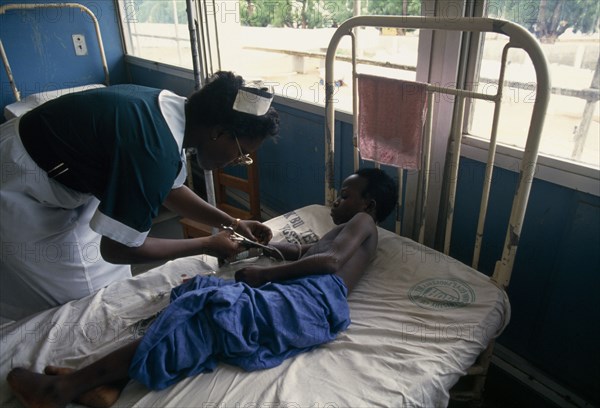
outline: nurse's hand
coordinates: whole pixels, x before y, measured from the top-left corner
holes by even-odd
[[[231,238],[232,235],[230,231],[225,230],[205,238],[204,253],[219,258],[229,258],[234,256],[245,249],[244,247],[240,245],[238,241],[233,241]]]
[[[242,220],[236,228],[236,232],[254,241],[257,241],[265,246],[272,238],[272,232],[270,228],[260,222],[253,220]]]

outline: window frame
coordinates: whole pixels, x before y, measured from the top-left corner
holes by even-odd
[[[578,163],[548,155],[541,152],[539,152],[535,178],[596,196],[600,196],[600,170],[582,163]],[[461,155],[472,160],[485,162],[487,157],[487,148],[489,142],[469,133],[470,103],[466,105],[465,112],[462,143]],[[495,165],[500,168],[513,171],[518,171],[517,160],[521,160],[523,156],[523,149],[498,143],[497,147]],[[467,80],[474,84],[479,67],[482,41],[480,34],[473,34],[469,48],[465,51]],[[485,12],[488,0],[474,0],[472,4],[472,17],[483,17]],[[469,4],[469,0],[464,0],[465,4]]]

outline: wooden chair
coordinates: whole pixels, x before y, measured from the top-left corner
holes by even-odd
[[[252,153],[253,164],[247,167],[247,177],[245,178],[231,175],[220,169],[213,172],[213,176],[215,188],[216,204],[217,207],[235,218],[261,220],[259,185],[258,159],[255,153]],[[180,221],[182,225],[184,238],[192,238],[206,236],[212,234],[212,227],[206,225],[183,217]],[[228,191],[232,190],[242,194],[248,198],[248,208],[232,203],[232,200],[228,200]]]

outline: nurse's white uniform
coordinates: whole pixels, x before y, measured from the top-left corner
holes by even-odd
[[[16,320],[29,315],[91,294],[112,282],[132,277],[129,265],[118,265],[107,263],[100,255],[100,235],[90,228],[90,223],[100,202],[93,196],[75,191],[48,177],[45,171],[40,168],[27,153],[18,134],[19,118],[8,121],[0,126],[0,162],[1,166],[0,207],[0,315],[3,319]],[[184,124],[183,107],[185,99],[166,91],[160,94],[159,104],[164,117],[179,147],[182,145]],[[185,175],[185,162],[174,184],[174,188],[183,185]]]

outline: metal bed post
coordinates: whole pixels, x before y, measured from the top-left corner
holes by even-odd
[[[417,188],[417,197],[419,197],[421,202],[417,204],[416,208],[420,209],[419,216],[413,219],[420,224],[414,230],[418,231],[418,242],[422,244],[424,242],[425,226],[428,192],[429,185],[430,167],[431,142],[432,138],[432,127],[431,123],[433,115],[434,103],[436,94],[428,91],[428,98],[427,103],[428,107],[424,133],[424,139],[421,169],[419,173],[419,180]]]
[[[509,283],[513,267],[525,213],[535,173],[542,129],[549,100],[549,94],[551,87],[550,77],[546,60],[540,45],[530,33],[522,27],[515,24],[506,24],[501,27],[503,32],[510,36],[513,45],[524,49],[528,54],[534,66],[537,78],[536,95],[524,153],[521,163],[519,180],[513,201],[502,257],[496,264],[492,279],[502,287],[506,288]]]
[[[194,0],[186,0],[186,8],[188,24],[188,28],[190,32],[190,38],[195,88],[197,91],[202,87],[205,75],[206,62],[206,49],[211,47],[205,42],[204,29],[203,25],[200,28],[200,39],[198,36],[198,23],[194,16],[194,9],[198,12],[199,16],[202,22],[202,10],[199,10],[199,7],[194,7]],[[208,203],[216,207],[216,196],[213,178],[213,174],[211,170],[204,170],[205,185]],[[191,183],[193,178],[191,164],[188,159],[188,179]],[[199,44],[201,40],[204,56],[204,64],[200,62]],[[217,232],[218,228],[212,228],[213,233]],[[211,59],[211,73],[212,71],[212,57]]]
[[[186,13],[189,33],[190,35],[190,41],[192,61],[194,80],[195,90],[199,90],[202,85],[202,79],[198,48],[198,42],[196,26],[193,11],[193,0],[186,0]],[[187,182],[189,188],[194,189],[192,168],[191,163],[191,159],[194,155],[192,149],[186,149],[186,158]],[[214,206],[214,185],[213,188],[212,193],[213,204]]]
[[[358,114],[359,110],[358,106],[359,102],[358,85],[358,78],[356,68],[357,39],[355,34],[352,31],[350,34],[352,46],[352,72],[353,94],[352,108],[353,110],[353,145],[354,171],[357,171],[359,167],[359,145],[358,122]]]
[[[446,221],[444,245],[443,250],[444,254],[448,255],[450,251],[450,245],[453,221],[454,210],[456,195],[456,187],[457,189],[461,146],[462,142],[462,135],[465,98],[461,95],[457,95],[455,102],[457,106],[453,114],[453,125],[451,131],[451,136],[449,156],[449,169],[448,180],[449,184],[448,193],[448,207]]]
[[[503,85],[506,68],[506,64],[509,47],[508,45],[504,47],[501,60],[501,67],[498,82],[499,84],[497,94],[497,98],[494,102],[494,111],[489,145],[488,150],[488,155],[482,195],[476,237],[472,262],[472,267],[477,270],[483,237],[485,221],[492,181],[493,173],[493,165],[495,157],[497,142],[497,133],[501,108],[501,104],[503,92]]]
[[[505,288],[509,282],[528,199],[535,170],[543,122],[549,99],[550,81],[546,60],[538,42],[527,30],[516,24],[502,20],[486,18],[456,18],[446,21],[438,18],[405,16],[360,16],[347,19],[334,33],[327,48],[326,59],[325,90],[326,94],[325,105],[325,198],[326,204],[331,204],[335,198],[334,160],[335,110],[333,97],[334,83],[334,72],[333,65],[336,50],[342,37],[350,34],[352,29],[358,26],[387,27],[480,32],[494,32],[510,37],[510,46],[521,48],[526,51],[533,63],[537,78],[537,90],[524,154],[521,162],[519,183],[514,198],[502,256],[497,263],[492,280]],[[496,102],[502,94],[489,95],[482,93],[438,86],[428,85],[428,91],[457,96],[458,112],[464,111],[464,98],[474,98]],[[457,173],[460,154],[460,139],[463,125],[454,127],[456,137],[453,154],[455,162],[453,171]],[[449,240],[452,224],[448,222],[447,238],[445,244],[445,252],[449,251]],[[462,121],[462,114],[455,116],[454,124]],[[486,204],[488,200],[484,197],[481,202]],[[454,194],[450,188],[451,200]],[[451,217],[453,203],[449,212]],[[494,166],[492,161],[488,166]]]
[[[404,181],[404,172],[402,168],[398,168],[397,172],[398,180],[398,198],[396,211],[395,230],[396,234],[400,235],[402,232],[402,217],[404,205],[403,195]]]
[[[200,64],[199,54],[198,39],[196,27],[196,22],[193,11],[194,0],[186,0],[186,10],[189,33],[190,33],[190,42],[192,58],[193,69],[195,90],[199,90],[202,86],[202,81],[203,75],[202,68]]]
[[[1,38],[0,41],[0,53],[7,75],[10,85],[14,95],[17,102],[21,100],[20,93],[15,83],[11,68],[10,67],[4,47]]]

